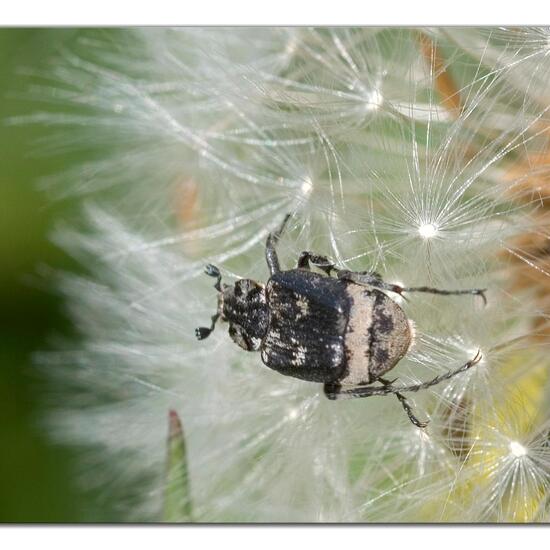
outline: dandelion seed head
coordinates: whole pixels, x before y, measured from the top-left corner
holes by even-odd
[[[543,419],[534,427],[518,421],[512,428],[493,412],[510,408],[510,387],[530,380],[545,348],[528,339],[540,309],[530,290],[508,292],[505,267],[498,261],[509,237],[523,234],[534,205],[513,202],[503,175],[517,156],[534,145],[545,110],[536,104],[545,93],[546,57],[539,55],[541,34],[529,32],[521,39],[532,47],[511,48],[513,33],[454,29],[425,32],[452,55],[439,65],[420,53],[417,30],[396,29],[179,29],[127,31],[128,43],[113,51],[103,41],[90,42],[55,66],[55,82],[40,89],[37,96],[54,98],[60,110],[36,117],[49,125],[48,146],[94,152],[92,161],[69,168],[48,187],[93,198],[85,202],[86,219],[79,230],[59,229],[56,242],[86,265],[87,276],[65,276],[60,282],[75,326],[82,334],[82,349],[67,348],[44,358],[59,397],[48,426],[63,442],[90,446],[87,482],[104,488],[140,488],[138,502],[129,512],[135,520],[156,520],[162,497],[166,410],[176,409],[185,427],[194,503],[198,521],[495,521],[534,516],[530,505],[548,494],[548,452]],[[426,431],[412,426],[396,398],[328,401],[320,385],[283,376],[264,367],[258,354],[245,354],[232,342],[222,321],[205,342],[196,342],[193,329],[215,314],[217,294],[203,268],[208,262],[219,266],[226,285],[245,277],[264,283],[269,276],[264,257],[265,239],[289,212],[293,214],[278,247],[282,267],[290,270],[303,249],[329,256],[340,268],[376,272],[404,287],[427,286],[448,289],[490,288],[487,307],[475,296],[435,296],[412,292],[404,297],[390,293],[414,325],[414,345],[389,374],[403,384],[421,383],[467,363],[482,348],[482,360],[466,372],[408,397],[418,419],[431,421]],[[451,91],[462,101],[462,108],[451,112],[442,100],[441,77],[449,62],[457,79]],[[547,383],[542,376],[523,393],[530,394]],[[527,91],[524,70],[534,74]],[[522,248],[518,253],[536,264]]]
[[[374,89],[369,92],[365,98],[365,108],[367,112],[376,111],[382,107],[384,99],[381,92],[376,89]]]
[[[526,456],[528,453],[528,451],[523,445],[516,441],[511,441],[509,445],[511,455],[515,457],[516,458],[520,458]]]
[[[424,223],[418,227],[418,232],[423,239],[427,240],[435,237],[438,233],[438,229],[436,225],[432,223]]]
[[[303,197],[307,199],[309,197],[313,190],[313,182],[311,178],[309,177],[305,177],[300,187],[301,192],[303,196]]]

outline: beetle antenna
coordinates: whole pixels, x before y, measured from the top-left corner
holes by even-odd
[[[211,323],[210,327],[199,327],[195,329],[195,334],[198,340],[202,340],[207,338],[213,331],[215,327],[217,321],[220,316],[220,312],[218,312],[211,317]],[[219,268],[210,263],[205,266],[205,274],[211,277],[215,277],[216,281],[214,287],[218,292],[222,293],[221,282],[222,277]]]
[[[213,331],[215,327],[217,321],[221,314],[218,313],[211,317],[211,323],[210,327],[199,327],[195,329],[195,334],[198,340],[202,340],[207,338]]]
[[[221,281],[222,277],[220,272],[218,268],[212,264],[207,264],[205,267],[205,272],[208,276],[215,277],[217,280],[214,286],[214,287],[218,292],[222,292],[221,285]]]

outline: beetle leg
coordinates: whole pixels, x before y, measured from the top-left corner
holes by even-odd
[[[362,385],[350,386],[345,389],[339,384],[325,384],[325,392],[329,399],[363,397],[393,394],[410,391],[414,392],[431,387],[451,378],[467,370],[477,364],[483,358],[479,349],[474,358],[458,368],[441,375],[437,376],[431,380],[422,383],[405,386],[395,386],[391,383],[383,386]]]
[[[328,275],[330,275],[332,271],[339,271],[331,261],[331,260],[324,256],[313,254],[308,251],[303,251],[298,258],[297,267],[303,269],[310,270],[310,260],[313,266],[318,268],[325,272]]]
[[[455,290],[445,290],[428,287],[422,286],[424,287],[401,287],[399,291],[395,291],[400,293],[405,292],[421,292],[442,295],[472,295],[481,296],[483,301],[484,305],[487,305],[487,299],[484,292],[488,289],[477,289]],[[393,286],[399,286],[398,284]]]
[[[387,283],[382,280],[379,274],[372,272],[353,272],[346,270],[340,270],[337,274],[339,278],[352,281],[358,284],[362,284],[389,291],[395,292],[401,295],[404,292],[421,292],[442,295],[476,295],[481,296],[485,305],[487,304],[487,300],[485,294],[486,289],[447,290],[433,288],[424,286],[420,287],[405,287],[395,284]]]
[[[349,280],[363,284],[367,284],[374,287],[380,283],[387,285],[382,280],[381,275],[376,272],[353,272],[346,270],[339,269],[328,257],[320,255],[314,254],[308,251],[303,251],[298,258],[297,267],[303,269],[310,270],[310,262],[316,267],[330,276],[334,271],[338,278]]]
[[[326,397],[331,400],[337,400],[337,399],[350,397],[352,396],[342,395],[341,391],[342,387],[339,383],[330,383],[326,382],[323,388]]]
[[[206,338],[211,334],[215,327],[217,321],[221,314],[217,313],[211,317],[211,327],[199,327],[195,329],[195,334],[198,340],[202,340]]]
[[[278,258],[276,251],[276,246],[278,242],[288,220],[291,216],[290,212],[285,217],[282,223],[278,229],[274,232],[269,234],[266,241],[265,257],[271,274],[272,275],[280,271],[280,266]]]
[[[481,350],[478,350],[475,357],[460,367],[454,370],[441,375],[437,376],[431,380],[421,383],[413,385],[397,387],[391,385],[386,388],[391,388],[391,393],[410,391],[415,392],[436,385],[445,380],[447,380],[469,369],[480,362],[482,358]]]
[[[335,272],[338,278],[350,280],[364,284],[368,284],[374,286],[381,282],[385,285],[382,280],[381,275],[376,272],[353,272],[346,270],[339,269],[328,257],[320,255],[314,254],[308,251],[303,251],[298,258],[297,268],[300,268],[310,270],[310,262],[316,267],[329,275],[333,272]]]
[[[424,428],[429,424],[419,420],[414,414],[410,405],[407,400],[399,391],[395,391],[391,386],[391,382],[381,379],[377,379],[385,385],[373,387],[366,385],[348,386],[344,387],[337,383],[325,383],[324,388],[324,392],[328,399],[333,400],[367,397],[373,395],[386,395],[393,394],[397,397],[411,422],[416,426],[420,428]]]
[[[419,420],[414,414],[410,405],[405,397],[401,393],[396,391],[394,394],[397,397],[406,413],[412,423],[419,428],[424,428],[428,426],[428,422],[424,422]],[[395,380],[391,381],[381,378],[377,379],[385,386],[391,386]]]
[[[384,290],[392,291],[401,294],[404,292],[421,292],[442,295],[480,295],[482,298],[485,305],[487,301],[485,294],[486,289],[447,290],[433,288],[424,286],[420,287],[405,287],[395,284],[387,283],[382,280],[379,274],[372,272],[353,272],[341,269],[338,273],[338,278],[350,280],[359,284],[363,284]]]
[[[394,394],[399,399],[411,422],[419,427],[425,427],[423,422],[419,421],[414,415],[406,399],[400,392],[410,391],[414,392],[431,387],[451,378],[467,370],[478,363],[483,358],[479,349],[474,358],[455,370],[446,373],[438,376],[426,382],[407,386],[393,386],[393,382],[379,379],[383,386],[360,385],[344,387],[337,383],[325,383],[324,388],[325,395],[331,400],[351,398],[359,398],[364,397]]]
[[[363,285],[370,286],[384,290],[400,293],[404,290],[401,286],[384,282],[379,274],[375,272],[354,272],[347,270],[339,270],[337,274],[338,278],[348,280]]]

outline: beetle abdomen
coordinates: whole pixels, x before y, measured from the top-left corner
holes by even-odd
[[[347,292],[351,300],[349,319],[345,335],[345,346],[347,369],[346,377],[341,380],[341,384],[368,384],[394,367],[399,360],[405,355],[410,346],[412,337],[410,325],[402,308],[382,292],[352,283],[347,286]]]
[[[341,281],[304,270],[291,270],[274,274],[266,285],[266,295],[269,313],[269,323],[267,333],[262,343],[262,360],[265,365],[285,375],[315,382],[330,382],[338,380],[345,371],[345,356],[344,337],[349,309],[351,302]]]

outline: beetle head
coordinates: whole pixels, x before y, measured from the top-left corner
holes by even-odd
[[[268,312],[264,286],[250,279],[238,279],[233,286],[223,285],[218,300],[218,309],[221,319],[229,323],[229,335],[240,347],[248,351],[256,351],[260,348],[261,342],[267,330]]]

